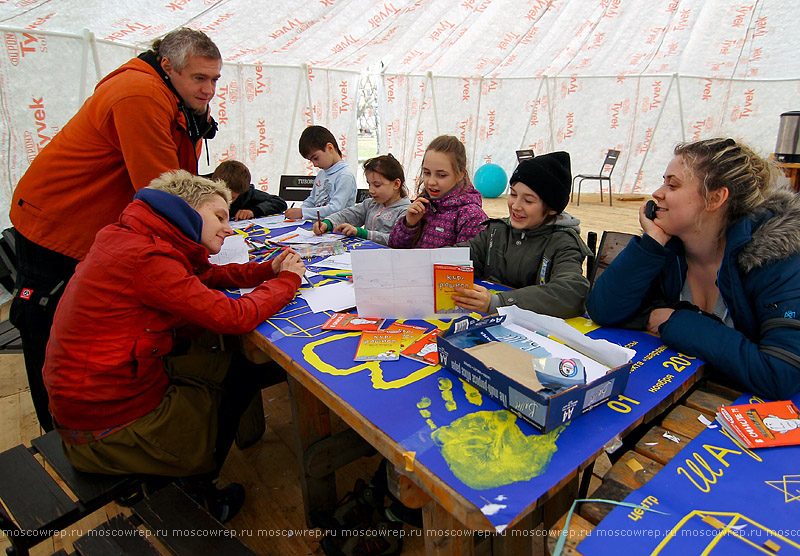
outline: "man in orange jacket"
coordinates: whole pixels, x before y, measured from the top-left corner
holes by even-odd
[[[221,54],[210,38],[200,31],[181,27],[154,42],[151,49],[106,76],[76,114],[36,157],[14,191],[10,218],[16,229],[18,270],[10,316],[11,322],[20,330],[31,393],[39,422],[46,432],[53,428],[42,378],[42,369],[54,311],[77,263],[84,258],[100,228],[115,222],[138,190],[165,171],[183,169],[197,175],[197,161],[201,140],[213,138],[217,127],[209,112],[209,103],[214,96],[222,65]]]

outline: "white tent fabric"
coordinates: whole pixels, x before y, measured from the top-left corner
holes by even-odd
[[[250,166],[256,185],[275,193],[281,173],[314,173],[297,152],[297,137],[311,122],[331,128],[353,169],[358,161],[356,111],[360,71],[379,67],[379,143],[381,152],[393,152],[415,176],[426,144],[438,134],[453,133],[465,143],[473,171],[488,161],[513,170],[516,149],[532,148],[538,153],[564,149],[572,154],[574,173],[597,173],[609,147],[623,151],[613,179],[615,192],[648,192],[656,188],[675,142],[718,135],[741,138],[766,155],[774,149],[781,112],[800,108],[800,62],[795,24],[800,20],[800,3],[775,0],[410,0],[399,1],[335,0],[266,2],[257,0],[127,0],[110,3],[97,0],[11,0],[0,4],[0,25],[6,50],[0,57],[0,149],[7,155],[0,167],[0,224],[5,226],[11,191],[37,152],[77,110],[99,79],[170,30],[183,25],[205,31],[219,46],[225,62],[212,109],[221,129],[201,161],[201,171],[210,171],[220,161],[235,157]]]

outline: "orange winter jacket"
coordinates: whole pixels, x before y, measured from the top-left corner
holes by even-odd
[[[148,185],[151,180],[166,171],[180,168],[196,174],[199,142],[193,145],[186,131],[187,121],[178,106],[179,99],[165,84],[154,68],[136,57],[104,78],[76,114],[38,154],[14,191],[10,215],[12,223],[23,236],[41,246],[79,260],[84,258],[101,227],[115,222],[136,191]]]

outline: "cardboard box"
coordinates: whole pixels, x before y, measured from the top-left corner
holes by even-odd
[[[594,340],[583,335],[559,319],[522,310],[516,307],[501,308],[502,315],[476,319],[467,316],[454,320],[449,329],[437,338],[440,364],[500,404],[528,422],[541,432],[548,432],[584,413],[613,396],[624,393],[627,383],[635,351],[603,340]],[[607,372],[584,385],[576,386],[548,397],[509,375],[516,374],[510,369],[495,368],[484,363],[463,349],[454,345],[454,337],[497,325],[511,324],[554,338],[579,352],[584,356],[611,368]],[[535,375],[532,366],[528,372]]]

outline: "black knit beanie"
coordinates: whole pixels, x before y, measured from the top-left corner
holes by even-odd
[[[560,214],[568,204],[572,179],[571,172],[570,157],[567,152],[559,151],[546,154],[522,161],[513,172],[509,181],[510,185],[521,182],[537,193],[544,203],[551,209]]]

